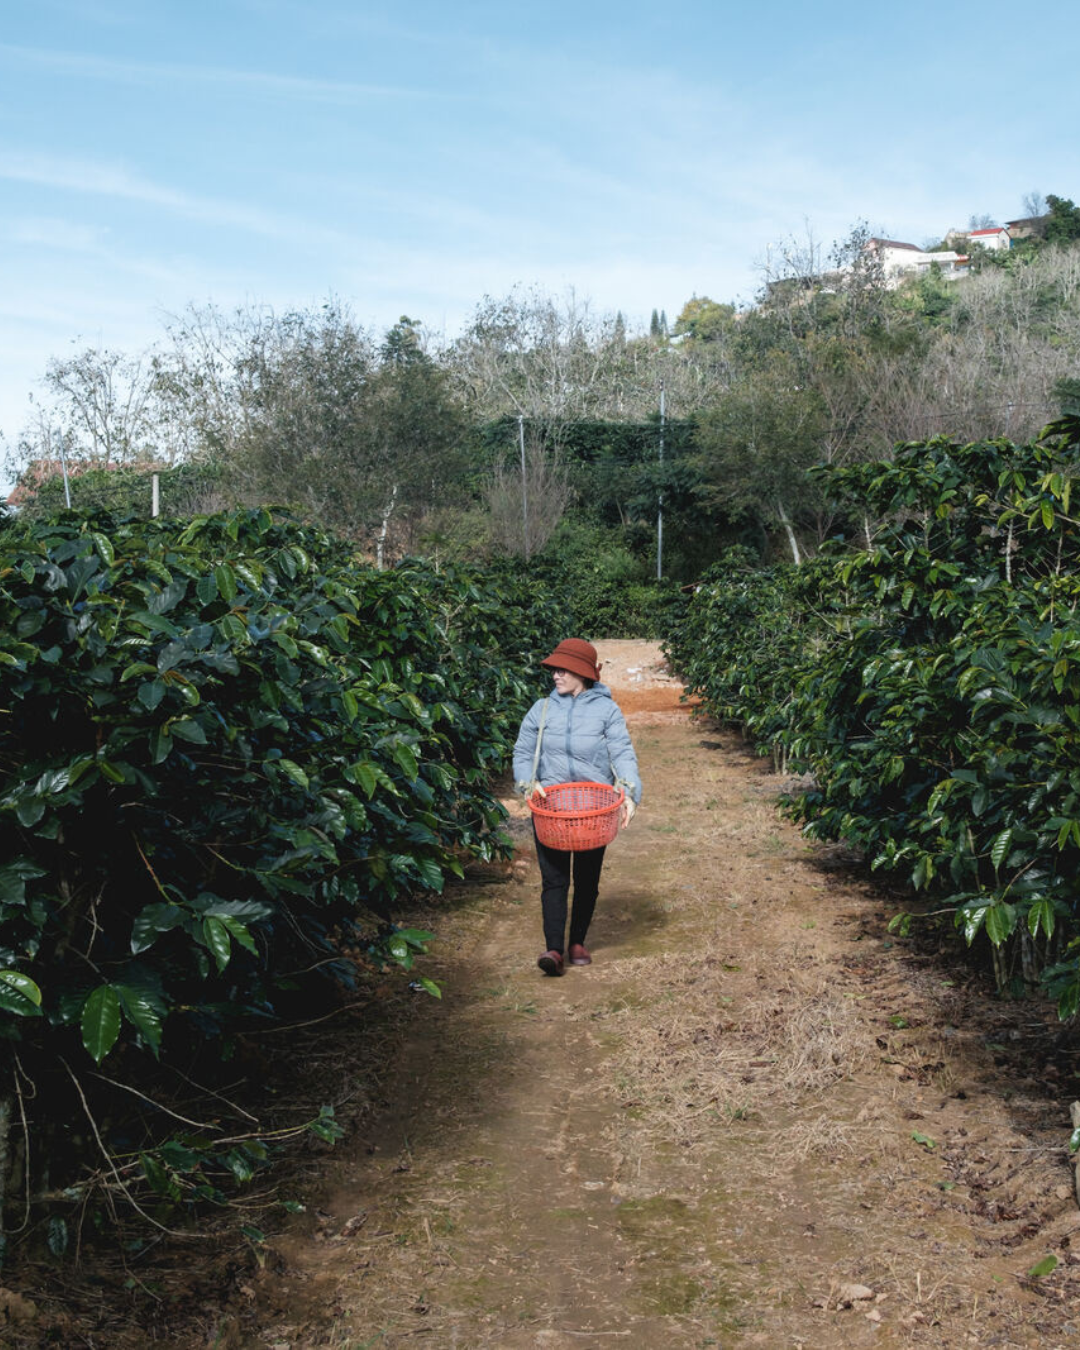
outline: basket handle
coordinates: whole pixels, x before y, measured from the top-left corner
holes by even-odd
[[[540,758],[542,738],[549,702],[549,698],[543,699],[543,705],[534,753],[532,769],[532,781],[535,785],[537,781],[537,772]]]

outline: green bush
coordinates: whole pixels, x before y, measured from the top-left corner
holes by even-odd
[[[109,470],[91,469],[70,475],[69,488],[73,508],[82,512],[106,512],[116,517],[150,518],[152,507],[152,478],[155,471],[145,468],[122,467]],[[223,490],[224,475],[221,467],[209,461],[196,461],[158,470],[160,515],[168,516],[190,516],[208,511],[210,502]],[[66,500],[63,475],[57,474],[32,488],[32,493],[20,508],[20,516],[30,519],[50,518],[65,509]]]
[[[254,511],[174,523],[125,523],[68,513],[53,521],[12,527],[0,539],[0,1036],[5,1037],[3,1107],[8,1110],[20,1082],[36,1083],[35,1125],[49,1137],[54,1183],[77,1170],[80,1107],[96,1113],[107,1090],[83,1069],[107,1060],[113,1081],[142,1085],[150,1068],[230,1053],[239,1031],[313,1009],[328,978],[351,979],[338,935],[408,969],[424,935],[398,931],[391,920],[398,901],[417,890],[439,891],[469,856],[492,857],[507,846],[490,778],[508,757],[520,717],[541,686],[536,664],[566,627],[557,606],[523,581],[411,562],[385,574],[357,564],[347,548],[315,531]],[[155,1120],[137,1128],[142,1178],[167,1199],[180,1195],[179,1165]],[[182,1145],[200,1167],[205,1141]]]
[[[1042,975],[1066,1018],[1080,1007],[1077,875],[1080,870],[1080,535],[1071,511],[1080,421],[1070,417],[1048,428],[1040,442],[1022,447],[1003,440],[960,445],[941,439],[898,447],[894,461],[820,472],[826,490],[841,509],[880,523],[873,548],[828,558],[809,568],[750,572],[742,559],[709,580],[668,642],[673,659],[714,715],[741,722],[764,746],[779,745],[792,766],[813,780],[789,805],[811,837],[843,840],[861,849],[876,868],[900,870],[916,888],[931,888],[951,907],[968,941],[988,934],[1000,987]]]
[[[660,638],[665,625],[673,622],[684,612],[687,600],[676,583],[651,579],[646,562],[634,556],[613,530],[564,522],[543,552],[529,564],[531,574],[567,607],[573,632],[592,640],[608,638]]]

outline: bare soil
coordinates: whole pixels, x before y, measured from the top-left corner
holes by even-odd
[[[333,1151],[314,1145],[288,1181],[307,1212],[292,1219],[268,1208],[265,1246],[218,1241],[203,1255],[164,1243],[133,1272],[145,1289],[103,1291],[99,1313],[60,1320],[45,1288],[33,1288],[45,1345],[398,1348],[741,1347],[1065,1347],[1080,1344],[1080,1222],[1067,1152],[1070,1100],[1080,1096],[1077,1043],[1041,1004],[996,1002],[988,982],[944,936],[890,937],[886,924],[898,905],[839,852],[809,847],[775,809],[782,782],[734,736],[691,718],[653,643],[600,643],[607,680],[630,721],[646,787],[643,810],[609,850],[590,944],[595,964],[551,980],[534,965],[541,947],[537,877],[519,804],[511,805],[523,848],[515,863],[483,870],[418,920],[439,933],[425,971],[444,985],[440,1002],[393,984],[320,1030],[304,1072],[337,1104],[349,1134]],[[1028,1273],[1050,1255],[1058,1262],[1048,1275]],[[372,1077],[374,1052],[391,1067]]]

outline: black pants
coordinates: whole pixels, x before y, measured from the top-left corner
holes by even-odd
[[[569,945],[583,944],[595,909],[601,870],[605,851],[604,847],[578,852],[553,849],[536,840],[537,856],[542,879],[541,901],[546,949],[564,952],[566,945],[566,925],[571,872],[573,876],[574,896],[570,920]]]

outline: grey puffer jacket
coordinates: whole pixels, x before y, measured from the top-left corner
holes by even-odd
[[[636,804],[640,804],[642,789],[637,762],[624,717],[606,684],[598,682],[577,695],[552,693],[547,700],[538,700],[530,709],[523,720],[514,749],[513,761],[515,786],[523,792],[533,777],[533,760],[545,702],[547,707],[541,740],[541,752],[535,778],[545,787],[560,783],[587,781],[620,784]]]

